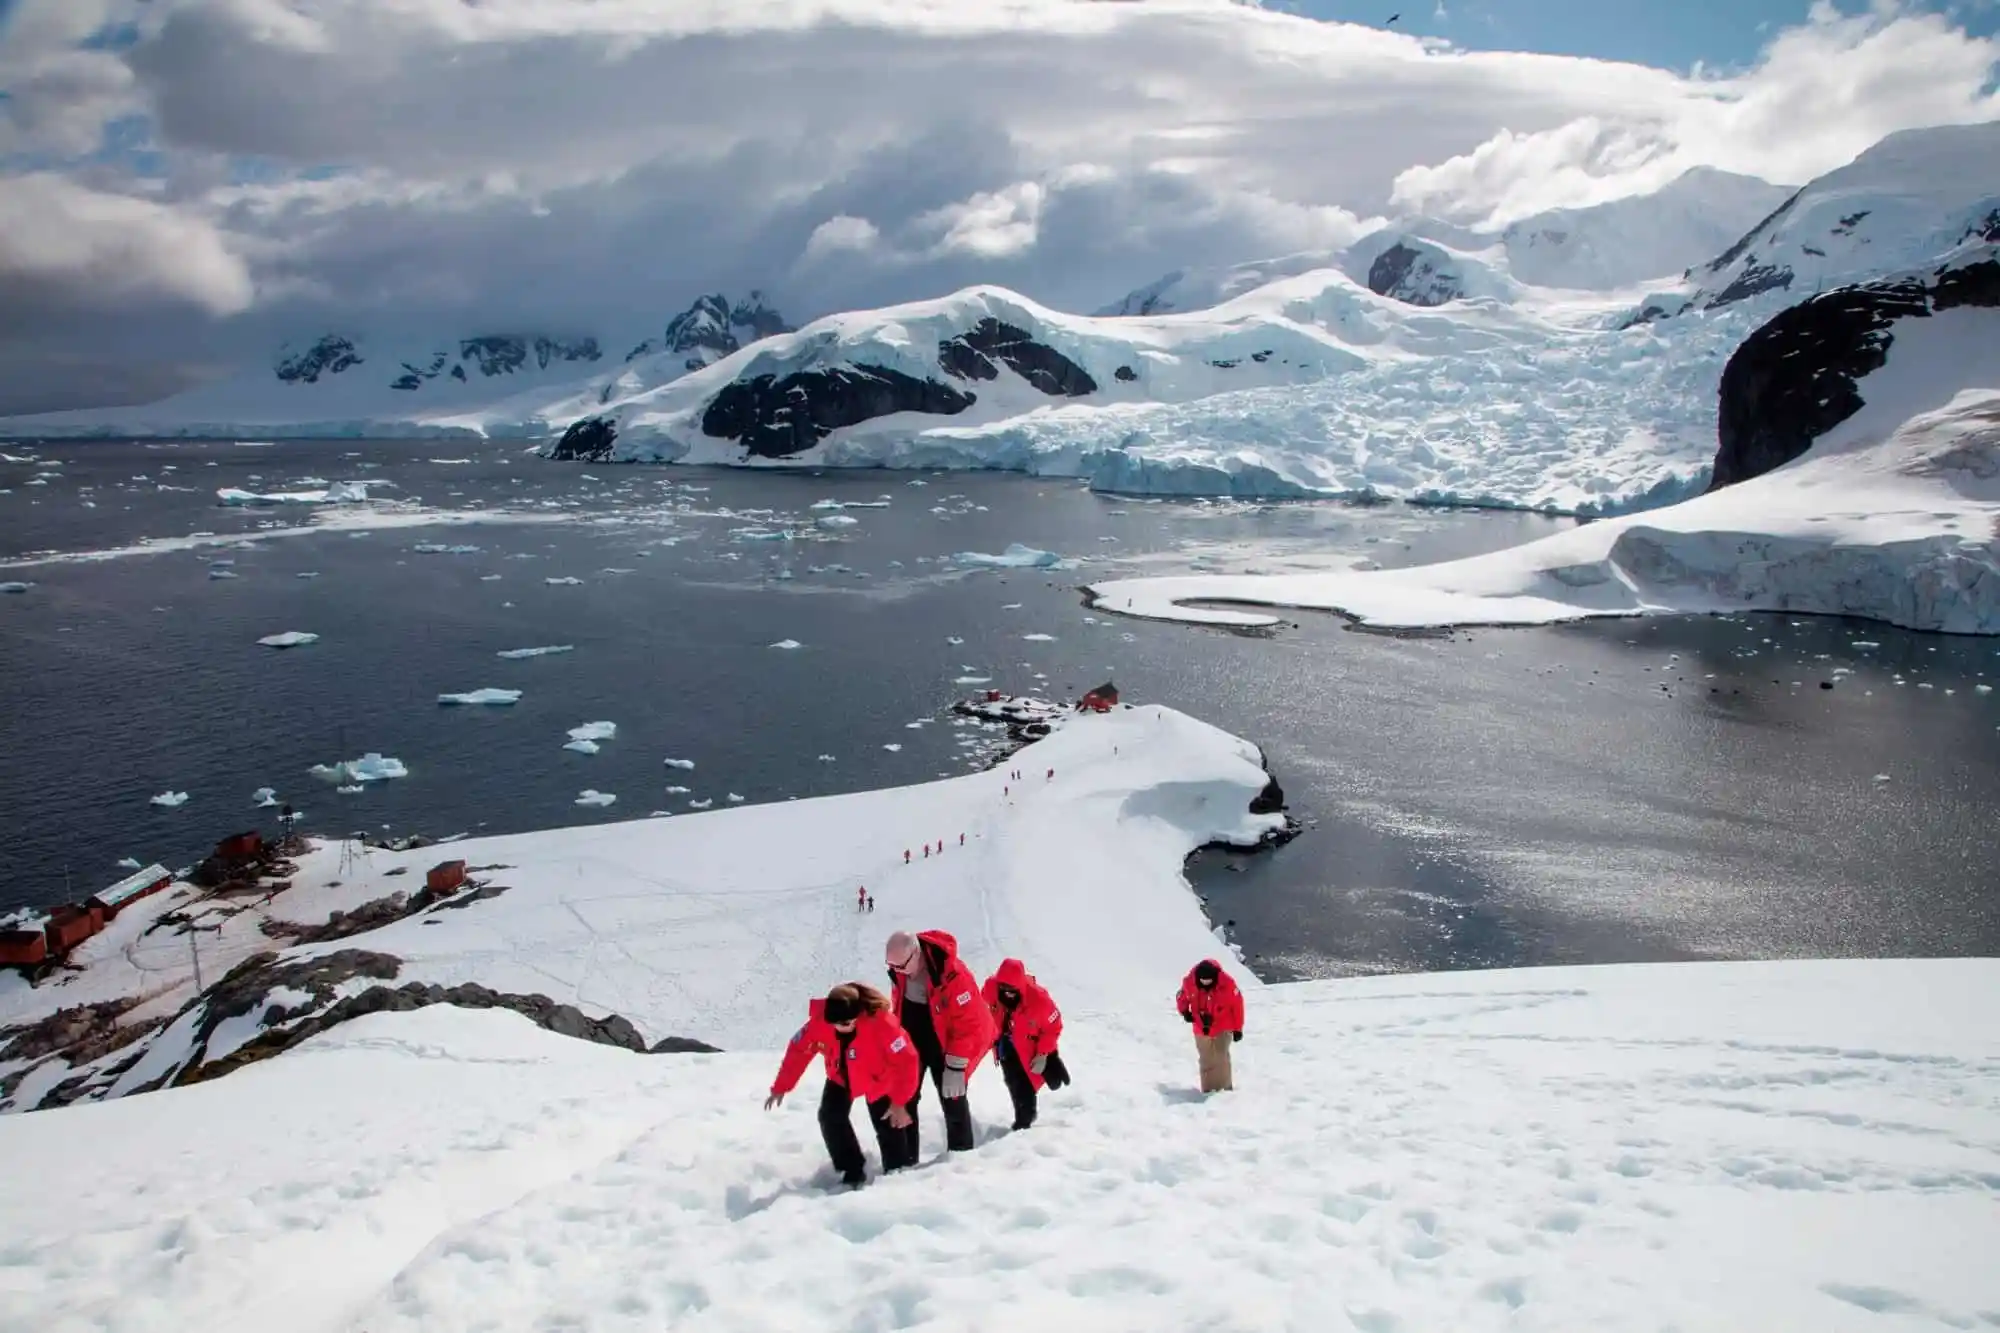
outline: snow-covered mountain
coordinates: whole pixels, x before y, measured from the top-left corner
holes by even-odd
[[[636,392],[725,357],[757,339],[789,328],[760,291],[734,302],[719,294],[701,297],[654,333],[620,339],[594,333],[488,332],[446,337],[341,331],[285,342],[272,354],[223,379],[148,405],[0,419],[0,436],[135,434],[186,436],[279,433],[295,436],[428,435],[457,433],[428,424],[431,417],[523,399],[539,404],[574,395],[581,404]],[[620,363],[615,348],[634,342]]]
[[[1427,217],[1406,218],[1379,229],[1345,250],[1312,251],[1219,267],[1176,270],[1095,312],[1101,315],[1151,315],[1207,309],[1270,282],[1321,269],[1337,268],[1375,291],[1387,294],[1393,272],[1371,278],[1373,266],[1398,245],[1424,251],[1430,264],[1449,269],[1444,252],[1467,255],[1498,282],[1556,289],[1609,291],[1672,277],[1714,256],[1795,192],[1792,188],[1708,168],[1696,168],[1654,192],[1587,207],[1549,211],[1497,228],[1475,228]]]
[[[1634,318],[1661,319],[1696,310],[1709,311],[1761,297],[1769,305],[1801,300],[1821,291],[1921,266],[1972,240],[2000,241],[2000,122],[1905,131],[1885,138],[1848,165],[1810,182],[1708,263],[1689,271],[1681,284],[1648,297]]]
[[[1715,255],[1795,192],[1792,188],[1710,168],[1694,168],[1657,191],[1582,208],[1553,210],[1513,223],[1498,233],[1512,278],[1536,286],[1600,290],[1634,286],[1678,273]]]

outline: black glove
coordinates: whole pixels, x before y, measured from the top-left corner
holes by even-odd
[[[1212,1035],[1212,1017],[1204,1017],[1201,1023],[1201,1030],[1203,1035]]]
[[[1243,1035],[1242,1031],[1238,1030],[1232,1034],[1234,1042],[1239,1042],[1243,1039]]]
[[[1180,1014],[1184,1021],[1190,1024],[1194,1023],[1194,1018],[1191,1012],[1183,1009]]]
[[[1069,1084],[1071,1080],[1059,1052],[1050,1052],[1044,1074],[1045,1085],[1051,1089],[1059,1089]]]

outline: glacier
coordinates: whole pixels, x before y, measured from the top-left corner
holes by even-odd
[[[2000,635],[2000,310],[1962,306],[1896,322],[1885,365],[1860,381],[1863,409],[1818,439],[1802,457],[1772,471],[1654,512],[1597,522],[1490,555],[1396,570],[1339,569],[1280,575],[1203,575],[1108,581],[1089,590],[1094,604],[1121,614],[1245,628],[1274,626],[1279,619],[1245,605],[1334,610],[1366,625],[1388,628],[1545,623],[1606,615],[1764,610],[1859,616],[1914,629]]]

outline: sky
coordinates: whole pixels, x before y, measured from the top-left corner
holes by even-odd
[[[1701,66],[1724,70],[1748,68],[1773,34],[1808,21],[1812,0],[1408,0],[1271,0],[1269,7],[1320,20],[1380,25],[1392,14],[1399,16],[1394,28],[1479,49],[1510,49],[1631,62],[1684,71]],[[1993,36],[2000,28],[2000,4],[1990,0],[1951,0],[1908,6],[1909,11],[1942,14],[1974,35]],[[1866,6],[1849,2],[1843,6],[1851,13]]]
[[[1318,0],[588,0],[0,0],[0,413],[147,398],[327,331],[404,342],[495,332],[593,333],[611,344],[660,327],[699,292],[762,289],[794,320],[996,282],[1063,309],[1093,309],[1170,270],[1341,246],[1400,213],[1485,225],[1651,191],[1698,165],[1799,184],[1908,126],[2000,119],[1994,11],[1881,0],[1865,10],[1750,0],[1431,0],[1385,31],[1390,6]]]

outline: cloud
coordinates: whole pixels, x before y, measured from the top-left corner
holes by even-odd
[[[1710,166],[1785,183],[1800,183],[1850,160],[1890,132],[1913,127],[2000,119],[2000,95],[1992,86],[2000,42],[1969,37],[1941,15],[1907,12],[1893,4],[1879,4],[1863,14],[1845,16],[1821,0],[1803,25],[1778,33],[1755,67],[1739,75],[1687,79],[1676,97],[1624,117],[1590,114],[1546,130],[1524,133],[1506,127],[1466,154],[1402,171],[1393,185],[1396,204],[1463,218],[1505,222],[1554,207],[1586,205],[1657,188],[1693,166]]]
[[[48,172],[8,178],[0,192],[0,323],[0,334],[96,310],[115,311],[137,306],[183,305],[211,315],[235,313],[249,307],[253,293],[250,275],[216,230],[186,212],[136,197],[96,191]]]
[[[620,336],[625,326],[655,326],[698,291],[764,286],[794,318],[998,281],[1058,306],[1089,309],[1170,268],[1340,245],[1386,211],[1418,207],[1470,220],[1629,195],[1704,163],[1795,182],[1842,163],[1884,133],[1911,125],[2000,117],[1990,85],[1999,49],[1936,18],[1881,8],[1851,19],[1827,10],[1776,36],[1755,68],[1723,78],[1529,53],[1469,52],[1393,31],[1326,23],[1221,0],[1101,4],[1056,0],[425,0],[22,0],[0,42],[0,149],[72,155],[71,176],[0,176],[0,206],[25,233],[8,280],[81,330],[131,307],[181,309],[187,333],[257,345],[321,326],[451,329],[537,322]],[[109,122],[145,120],[163,170],[140,180],[92,153]],[[129,41],[91,40],[113,24],[131,24]]]

